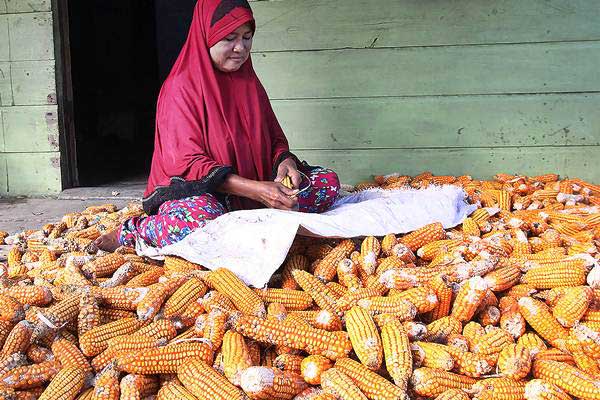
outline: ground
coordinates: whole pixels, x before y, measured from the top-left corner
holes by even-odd
[[[0,230],[6,231],[12,234],[28,229],[37,229],[47,223],[57,222],[64,215],[70,212],[80,211],[91,205],[112,203],[120,208],[133,201],[137,201],[141,199],[145,184],[116,185],[69,189],[64,191],[57,197],[35,198],[0,198]],[[4,257],[10,246],[0,246],[0,262]]]

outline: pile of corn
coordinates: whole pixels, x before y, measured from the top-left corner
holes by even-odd
[[[426,173],[414,178],[396,175],[380,176],[356,188],[425,187],[433,183],[462,185],[472,201],[483,205],[460,226],[446,231],[437,223],[407,234],[357,240],[318,240],[298,237],[278,275],[266,289],[251,289],[225,268],[213,272],[173,256],[160,263],[137,256],[132,249],[120,248],[114,253],[98,252],[92,241],[130,217],[143,214],[135,204],[120,211],[107,204],[64,216],[61,222],[8,238],[13,244],[7,264],[0,267],[0,399],[345,399],[476,399],[485,400],[600,399],[600,269],[597,265],[600,239],[600,187],[575,179],[559,181],[556,175],[532,177],[497,175],[493,181],[477,181],[467,177],[436,177]]]

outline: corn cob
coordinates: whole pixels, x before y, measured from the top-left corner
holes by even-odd
[[[320,281],[308,272],[299,270],[295,270],[291,272],[299,286],[312,297],[314,301],[320,308],[325,309],[333,313],[339,314],[336,303],[336,297],[331,290]]]
[[[113,338],[108,341],[108,348],[94,358],[91,363],[92,367],[97,371],[100,371],[115,360],[118,354],[127,354],[150,348],[156,348],[159,344],[163,344],[163,340],[154,338],[148,336],[137,334],[133,334],[131,335],[124,335]]]
[[[52,305],[43,311],[39,311],[36,313],[38,320],[35,326],[32,338],[34,341],[47,335],[52,332],[56,332],[63,326],[77,318],[79,311],[79,294],[74,294],[68,296],[61,301]]]
[[[121,254],[113,253],[108,255],[100,257],[83,265],[81,269],[85,276],[89,279],[94,279],[102,277],[106,277],[111,275],[122,265],[126,262],[125,258]]]
[[[391,233],[384,236],[381,242],[381,250],[383,254],[387,256],[391,255],[392,249],[398,242],[396,236]]]
[[[574,260],[567,262],[562,262],[551,264],[547,264],[529,269],[521,278],[521,282],[532,286],[538,289],[547,289],[565,286],[581,286],[585,284],[587,273],[587,267],[584,266],[582,260]]]
[[[168,382],[162,386],[157,395],[156,400],[196,400],[199,399],[195,396],[187,389],[183,386],[175,382]]]
[[[77,326],[78,328],[78,335],[81,336],[92,329],[100,325],[101,321],[100,309],[96,297],[88,291],[81,294]]]
[[[598,379],[568,364],[549,360],[536,360],[533,365],[533,377],[545,380],[554,384],[569,394],[575,397],[593,400],[600,399],[600,391],[597,389],[599,384]]]
[[[292,372],[296,374],[301,374],[301,363],[304,357],[296,354],[288,353],[284,353],[278,355],[274,361],[274,367],[279,369],[283,371],[287,371]]]
[[[492,370],[493,362],[485,355],[465,351],[453,346],[445,346],[443,349],[449,353],[454,361],[455,366],[454,371],[463,375],[478,378],[488,373]],[[431,344],[435,346],[443,346],[438,344]]]
[[[532,379],[526,383],[525,388],[525,393],[524,395],[526,400],[571,400],[571,397],[565,392],[557,386],[545,380],[541,379]]]
[[[501,350],[497,364],[498,371],[504,376],[514,380],[519,380],[525,378],[530,372],[532,360],[531,354],[527,348],[516,344],[509,344]]]
[[[208,398],[218,400],[241,400],[249,398],[243,392],[234,386],[223,376],[218,373],[202,360],[198,359],[194,359],[181,365],[177,372],[177,376],[181,382],[192,394],[201,398]]]
[[[311,326],[315,328],[322,329],[328,331],[338,331],[342,330],[342,320],[335,314],[333,314],[327,310],[314,311],[309,310],[305,311],[292,311],[288,314],[293,317],[298,317]]]
[[[363,393],[346,374],[336,368],[331,368],[321,374],[321,385],[325,391],[339,398],[350,400],[366,400],[367,398]]]
[[[517,299],[511,296],[505,295],[507,296],[502,297],[499,303],[500,317],[500,327],[508,332],[516,339],[525,333],[526,326],[526,322],[522,314],[520,313]]]
[[[522,297],[518,302],[520,312],[532,328],[543,338],[554,345],[560,347],[560,343],[565,341],[568,336],[568,332],[556,319],[545,304],[529,297]]]
[[[4,294],[0,294],[0,303],[2,306],[0,309],[0,321],[17,322],[25,318],[25,312],[22,304],[18,300],[13,297]]]
[[[234,324],[235,330],[247,337],[263,342],[279,345],[287,346],[295,349],[304,350],[311,354],[320,354],[332,359],[336,359],[347,355],[351,349],[352,345],[346,332],[330,332],[304,326],[290,324],[284,321],[264,320],[255,317],[247,316],[239,316]]]
[[[158,283],[159,278],[165,274],[165,269],[161,267],[152,267],[152,268],[139,274],[127,282],[125,286],[134,288],[135,287],[145,287],[153,284]]]
[[[233,313],[237,311],[235,306],[229,298],[217,291],[210,291],[200,300],[197,301],[202,305],[206,312],[210,312],[214,308],[218,308],[228,313]]]
[[[266,315],[266,308],[261,298],[247,286],[234,274],[229,270],[224,268],[220,268],[207,275],[206,280],[209,285],[230,299],[236,307],[241,312],[249,315],[263,317]]]
[[[433,368],[448,371],[453,369],[455,364],[453,358],[444,346],[438,346],[432,343],[416,341],[410,344],[410,347],[413,360],[415,366]]]
[[[482,311],[477,312],[477,317],[480,323],[485,326],[491,325],[492,326],[497,326],[499,323],[501,318],[501,314],[498,308],[494,306],[490,305],[485,307]]]
[[[27,358],[24,354],[20,353],[14,353],[14,354],[0,358],[0,376],[2,376],[14,369],[26,365],[28,362]]]
[[[408,335],[399,321],[390,321],[381,327],[381,335],[385,357],[386,367],[395,384],[403,390],[406,390],[412,371],[412,367],[413,363],[411,350]]]
[[[164,374],[177,372],[178,367],[185,364],[192,359],[200,359],[207,363],[212,362],[213,354],[209,344],[203,343],[189,342],[191,343],[183,343],[171,344],[162,347],[146,349],[133,353],[117,356],[117,366],[119,370],[129,373],[136,374]]]
[[[413,303],[406,299],[398,296],[392,297],[376,296],[364,299],[360,299],[356,305],[362,308],[372,315],[383,314],[395,314],[399,319],[406,320],[410,320],[414,318],[417,313],[417,308]]]
[[[309,269],[309,261],[304,255],[294,254],[289,257],[286,261],[283,268],[282,273],[282,277],[281,288],[294,290],[300,288],[292,275],[292,271],[296,269],[306,271]]]
[[[377,259],[381,251],[381,245],[377,239],[372,236],[367,236],[363,241],[360,248],[361,256],[361,266],[367,275],[371,275],[375,270],[377,266]],[[352,250],[354,249],[352,245]]]
[[[22,304],[26,304],[32,306],[44,306],[48,304],[52,301],[52,293],[48,288],[40,286],[15,286],[4,289],[0,289],[4,295],[6,295],[15,299]]]
[[[437,275],[427,283],[433,290],[438,300],[437,305],[426,316],[431,322],[445,317],[449,315],[451,307],[452,295],[452,290],[444,275]]]
[[[99,400],[103,399],[110,400],[118,400],[120,396],[119,373],[114,367],[113,365],[109,365],[96,377],[92,399],[93,400]]]
[[[543,350],[537,353],[535,357],[534,356],[534,361],[548,360],[562,362],[575,366],[576,364],[572,355],[559,349],[555,348],[551,348],[549,349]]]
[[[63,368],[68,367],[74,367],[85,372],[91,372],[91,367],[88,361],[75,344],[65,339],[56,339],[53,343],[51,348],[52,352]]]
[[[47,361],[54,359],[54,355],[50,349],[35,344],[31,344],[27,350],[26,355],[28,359],[35,363],[39,363]]]
[[[472,352],[485,356],[490,356],[492,360],[496,360],[501,350],[510,344],[514,343],[514,338],[506,331],[500,328],[487,326],[485,334],[475,339],[472,344]]]
[[[34,327],[29,321],[24,320],[16,324],[10,332],[4,343],[0,352],[0,359],[15,353],[25,353],[31,344],[31,340]]]
[[[380,400],[396,399],[405,397],[405,393],[403,389],[393,384],[373,371],[372,371],[362,364],[349,358],[341,358],[336,361],[334,368],[351,378],[352,380],[369,399]]]
[[[213,309],[208,315],[204,324],[203,334],[203,338],[207,339],[214,349],[220,348],[222,343],[226,328],[225,327],[227,320],[227,315],[223,311],[218,309]]]
[[[400,243],[406,245],[410,250],[415,251],[421,247],[427,244],[436,240],[441,240],[446,238],[446,234],[441,223],[434,223],[425,226],[414,231],[406,235],[400,239]]]
[[[552,313],[558,322],[565,327],[571,327],[581,319],[587,310],[593,299],[593,293],[590,287],[580,286],[582,287],[566,288],[564,295],[560,297],[552,308]]]
[[[571,338],[566,341],[566,349],[572,356],[576,366],[581,370],[591,375],[600,376],[600,366],[594,358],[587,354],[581,347],[578,341],[574,338]]]
[[[515,266],[509,265],[510,266],[503,267],[489,273],[484,276],[484,280],[488,288],[493,291],[497,292],[506,290],[512,287],[519,282],[521,277],[521,273],[519,269]]]
[[[462,322],[465,322],[471,320],[477,309],[485,297],[487,288],[486,282],[480,277],[473,277],[466,281],[464,285],[460,288],[458,292],[452,308],[451,315]]]
[[[523,335],[518,339],[517,344],[518,346],[526,348],[529,352],[531,357],[534,358],[539,352],[548,349],[545,343],[538,335],[534,333],[528,332]]]
[[[340,298],[334,303],[336,308],[340,311],[338,314],[347,311],[357,304],[360,300],[376,296],[380,296],[384,294],[387,290],[383,285],[375,285],[368,287],[359,289],[353,292],[348,293]],[[322,307],[319,303],[315,301],[319,307],[325,309],[330,309],[327,307]],[[322,304],[324,302],[321,300]]]
[[[522,382],[516,381],[506,378],[488,378],[475,383],[470,390],[475,393],[474,399],[483,400],[520,400],[524,398],[525,384]]]
[[[148,292],[136,306],[136,311],[137,315],[140,320],[148,320],[157,315],[165,301],[187,280],[184,276],[180,278],[172,278],[162,283],[158,283],[150,286]]]
[[[434,400],[469,400],[470,398],[468,394],[464,391],[459,389],[448,389],[442,393],[437,396]]]
[[[120,400],[140,400],[156,393],[159,387],[157,379],[155,377],[144,375],[135,375],[129,374],[122,378],[120,384]]]
[[[255,291],[264,302],[271,303],[275,302],[284,305],[287,310],[304,310],[310,308],[313,303],[312,297],[306,292],[297,290],[268,288],[264,289],[256,289]]]
[[[190,302],[194,302],[206,294],[208,288],[206,286],[199,278],[192,278],[181,285],[165,303],[164,308],[164,312],[165,318],[181,314]]]
[[[302,360],[301,365],[301,373],[303,377],[306,382],[312,385],[317,385],[321,384],[321,374],[332,367],[332,362],[324,356],[316,355],[310,355]]]
[[[439,395],[449,389],[469,389],[476,381],[475,379],[461,375],[441,370],[423,367],[414,370],[411,379],[411,383],[416,394],[428,397],[434,397]]]
[[[451,316],[448,316],[435,319],[427,325],[427,332],[423,339],[425,341],[435,342],[442,343],[446,343],[449,336],[453,334],[460,334],[462,330],[462,326],[461,322],[457,319]]]
[[[40,386],[49,381],[60,371],[60,364],[56,361],[52,360],[46,362],[14,368],[0,377],[0,386],[5,386],[11,388],[20,390],[34,388]]]
[[[335,276],[338,263],[345,258],[347,258],[354,249],[354,243],[350,240],[343,240],[321,260],[319,262],[316,266],[314,272],[315,276],[325,282],[331,281]],[[377,242],[372,242],[375,247],[375,243],[380,244]],[[368,260],[371,262],[372,255]],[[373,246],[373,250],[377,249]]]
[[[308,387],[300,375],[287,371],[282,371],[276,368],[260,366],[254,366],[248,368],[242,372],[241,379],[241,388],[253,399],[265,400],[276,399],[290,399]]]
[[[112,338],[122,335],[133,333],[146,324],[146,322],[135,319],[123,319],[96,327],[87,332],[79,338],[80,347],[84,355],[89,356],[94,356],[105,350],[108,346],[108,341]]]
[[[372,370],[376,370],[380,368],[383,357],[383,348],[380,336],[376,326],[370,315],[365,309],[355,306],[345,314],[346,322],[346,328],[353,346],[354,351],[363,364]]]
[[[338,299],[349,293],[349,291],[346,287],[341,284],[337,282],[327,282],[325,285],[328,290],[330,290],[330,293],[335,296],[336,299]]]
[[[89,371],[73,366],[63,367],[55,376],[39,398],[41,400],[71,400],[75,399],[84,386]]]

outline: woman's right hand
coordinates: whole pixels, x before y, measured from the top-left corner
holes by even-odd
[[[297,190],[287,188],[282,184],[278,182],[264,181],[256,182],[253,199],[254,200],[260,202],[270,208],[286,210],[297,210],[297,199],[294,197],[290,197],[297,193]]]

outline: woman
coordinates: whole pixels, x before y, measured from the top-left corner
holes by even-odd
[[[110,252],[120,245],[133,246],[138,238],[153,246],[162,247],[178,241],[210,220],[232,210],[266,207],[305,212],[323,212],[332,205],[339,192],[339,180],[334,172],[302,163],[290,152],[287,140],[274,114],[265,91],[254,71],[250,56],[255,24],[250,7],[246,0],[198,0],[188,38],[169,76],[163,84],[158,100],[153,161],[143,204],[148,217],[133,218],[127,221],[116,231],[102,236],[96,242],[99,248]],[[293,188],[289,189],[281,183],[286,176],[290,176]],[[310,190],[299,191],[310,184]]]

